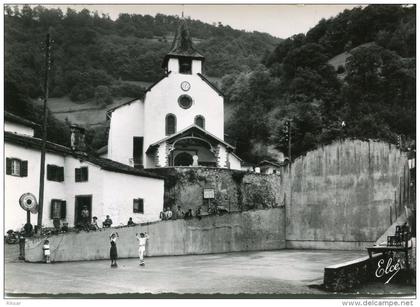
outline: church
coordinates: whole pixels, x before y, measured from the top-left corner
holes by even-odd
[[[165,71],[165,75],[155,83],[146,89],[144,99],[135,99],[109,110],[106,115],[110,122],[107,147],[100,151],[101,156],[125,164],[139,168],[153,168],[183,166],[197,166],[214,167],[241,170],[241,159],[233,152],[235,148],[224,140],[224,96],[202,73],[205,58],[194,47],[186,22],[182,20],[175,35],[171,49],[164,58],[162,65]]]

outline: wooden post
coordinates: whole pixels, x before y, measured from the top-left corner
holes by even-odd
[[[51,54],[51,45],[50,30],[46,36],[46,49],[45,64],[44,87],[43,115],[42,140],[41,156],[40,171],[39,198],[39,206],[37,222],[37,227],[39,230],[42,226],[43,209],[44,193],[45,162],[46,139],[47,135],[47,121],[48,111],[47,107],[48,93],[49,71],[51,62],[50,58]]]

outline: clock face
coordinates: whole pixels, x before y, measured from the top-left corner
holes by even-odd
[[[181,84],[181,89],[185,91],[188,91],[191,87],[190,83],[186,81],[183,81]]]

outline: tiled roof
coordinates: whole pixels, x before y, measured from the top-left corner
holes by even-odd
[[[6,111],[4,113],[4,117],[5,121],[8,121],[24,125],[28,127],[35,128],[40,127],[40,125],[34,122],[30,121],[26,119]]]
[[[77,159],[84,160],[96,165],[105,170],[115,172],[128,174],[145,177],[161,179],[165,178],[148,171],[141,169],[137,169],[127,165],[114,161],[107,159],[94,156],[86,153],[74,151],[71,148],[47,141],[46,144],[46,151],[63,155],[70,155]],[[4,138],[5,142],[11,143],[25,147],[40,150],[42,146],[42,140],[38,138],[31,137],[9,132],[5,131],[4,134]]]

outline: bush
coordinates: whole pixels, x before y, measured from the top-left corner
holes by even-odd
[[[105,106],[110,104],[113,102],[110,89],[106,86],[102,85],[100,85],[95,88],[95,92],[94,95],[96,104],[103,106]]]
[[[94,97],[94,87],[88,84],[77,83],[71,90],[70,95],[70,99],[73,101],[83,101],[88,99]]]
[[[139,98],[143,98],[145,89],[142,86],[130,83],[119,83],[112,86],[111,89],[112,96],[117,97],[126,97]]]

